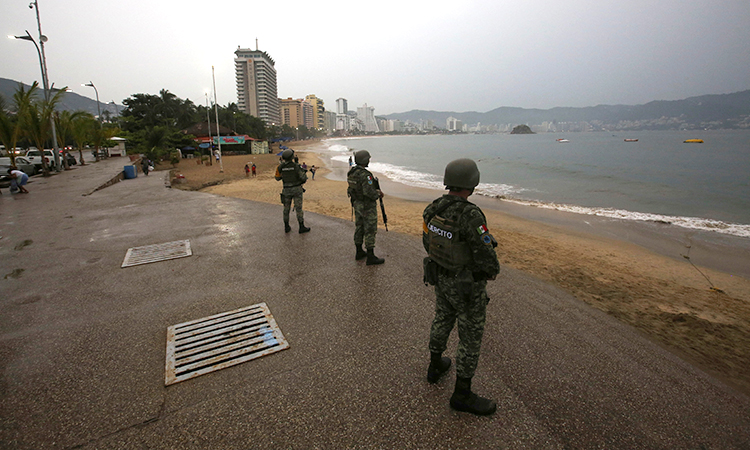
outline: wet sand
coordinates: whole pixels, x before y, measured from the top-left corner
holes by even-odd
[[[725,236],[707,236],[668,225],[652,223],[635,223],[522,206],[498,200],[471,196],[470,200],[480,205],[487,214],[489,228],[500,244],[497,250],[501,263],[547,281],[569,292],[581,300],[635,327],[680,356],[750,395],[750,240]],[[200,189],[214,194],[278,204],[282,184],[273,178],[279,156],[271,155],[224,156],[224,174],[216,166],[202,166],[191,160],[183,160],[176,170],[185,176],[184,183],[173,185],[185,189]],[[304,202],[304,210],[350,220],[352,211],[346,193],[346,164],[327,160],[324,155],[315,152],[316,143],[292,143],[302,162],[319,167],[314,180],[307,181]],[[395,232],[421,236],[421,212],[430,201],[442,195],[442,191],[413,188],[381,179],[390,233]],[[252,160],[258,167],[258,176],[246,178],[242,167]],[[378,238],[385,239],[385,230],[381,220]],[[279,233],[284,228],[279,216],[268,220],[278,220]],[[315,233],[314,221],[307,221],[310,225]]]

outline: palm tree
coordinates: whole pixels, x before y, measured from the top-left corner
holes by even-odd
[[[113,146],[112,138],[118,135],[121,131],[119,127],[111,125],[100,128],[100,134],[101,140],[100,144],[106,148]]]
[[[0,96],[0,140],[9,152],[12,164],[15,164],[15,151],[16,145],[23,133],[22,123],[20,119],[22,113],[32,101],[39,84],[35,82],[27,91],[23,84],[19,83],[18,87],[13,96],[13,101],[16,111],[15,119],[12,119],[5,111],[4,98]]]
[[[77,117],[82,116],[86,112],[80,111],[71,112],[66,110],[58,113],[56,112],[54,116],[55,120],[58,143],[63,150],[63,165],[65,170],[69,170],[69,166],[67,158],[67,151],[66,146],[68,137],[71,137],[73,124]]]
[[[92,131],[98,128],[98,123],[92,114],[84,112],[71,121],[71,131],[73,139],[76,143],[79,153],[80,165],[85,165],[83,154],[83,149],[86,144],[91,141]]]
[[[162,126],[156,126],[146,130],[145,139],[145,147],[151,149],[147,152],[149,159],[158,161],[164,152],[164,148],[168,145],[168,127]]]
[[[38,89],[38,83],[34,81],[26,96],[21,86],[17,94],[19,114],[19,120],[22,125],[24,134],[35,143],[38,149],[43,152],[46,143],[49,141],[51,133],[51,121],[55,107],[66,91],[67,87],[57,91],[54,96],[48,99],[38,100],[32,100],[33,95]],[[42,162],[43,172],[45,177],[49,176],[49,169],[44,157],[42,157]]]
[[[19,137],[20,137],[20,127],[17,120],[13,120],[6,112],[6,102],[4,97],[0,94],[0,141],[5,147],[11,160],[11,164],[15,165],[15,147]]]

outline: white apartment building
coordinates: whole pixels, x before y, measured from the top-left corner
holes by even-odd
[[[238,48],[235,52],[235,64],[238,104],[240,110],[250,115],[260,118],[268,125],[277,125],[281,123],[279,100],[277,94],[277,79],[274,60],[264,51]]]
[[[452,131],[459,131],[461,130],[463,125],[461,121],[456,118],[452,117],[449,117],[446,121],[446,126],[447,130]]]
[[[337,114],[342,114],[346,115],[348,112],[347,104],[347,100],[343,98],[340,98],[336,100]]]
[[[361,120],[364,125],[364,132],[380,132],[374,113],[374,107],[368,107],[366,103],[361,107],[357,107],[357,117]]]

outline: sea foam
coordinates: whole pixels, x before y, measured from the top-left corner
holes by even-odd
[[[637,212],[619,209],[600,207],[588,207],[523,199],[519,195],[530,190],[503,184],[480,183],[475,190],[475,194],[521,205],[561,211],[584,215],[590,215],[622,220],[660,223],[695,230],[714,232],[746,238],[750,238],[750,225],[728,223],[717,220],[693,217],[686,217]],[[425,173],[415,170],[386,163],[372,162],[368,167],[372,172],[384,175],[392,181],[415,187],[439,190],[443,190],[442,176]],[[347,163],[351,155],[351,149],[345,145],[328,143],[332,161]]]

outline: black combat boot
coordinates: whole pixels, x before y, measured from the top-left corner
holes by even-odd
[[[284,222],[285,232],[285,233],[289,233],[291,230],[291,228],[288,222]]]
[[[363,249],[361,244],[356,246],[356,254],[355,259],[357,260],[361,260],[367,257],[367,252]]]
[[[430,383],[437,383],[442,376],[447,372],[451,365],[451,359],[447,357],[442,357],[442,353],[437,353],[431,352],[431,360],[430,364],[428,368],[427,379]]]
[[[486,398],[480,397],[471,391],[471,378],[457,378],[454,392],[450,400],[450,405],[453,409],[478,415],[492,415],[496,410],[496,403],[492,400]]]
[[[299,234],[302,234],[310,231],[312,229],[310,228],[305,226],[303,221],[300,221],[299,224]]]
[[[383,259],[385,258],[379,258],[375,256],[374,252],[374,248],[368,248],[366,258],[367,256],[366,265],[376,265],[383,264],[385,260]]]

